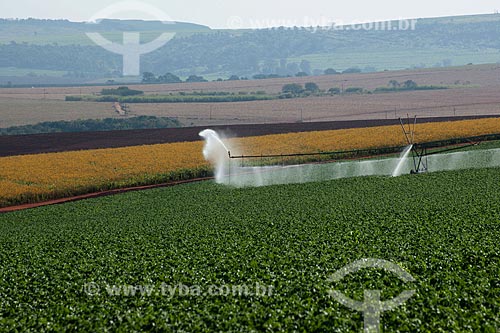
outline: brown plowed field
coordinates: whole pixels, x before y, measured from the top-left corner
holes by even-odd
[[[184,128],[121,131],[99,132],[58,133],[12,136],[0,136],[0,156],[8,156],[67,151],[145,145],[200,140],[198,133],[207,127],[188,127]],[[214,126],[210,128],[223,132],[227,137],[243,137],[298,132],[316,131],[394,125],[400,123],[395,119],[380,119],[378,120],[365,120],[326,122],[265,124],[243,125]],[[419,118],[418,123],[431,122],[438,122],[469,119],[485,118],[490,116],[462,116],[460,117],[445,117]]]
[[[144,103],[127,105],[127,116],[145,115],[177,118],[185,126],[203,126],[272,123],[290,123],[298,121],[316,122],[345,120],[392,119],[409,114],[421,117],[438,117],[488,115],[500,115],[500,65],[480,65],[451,68],[400,71],[360,74],[330,75],[259,80],[251,80],[197,83],[136,85],[132,88],[143,90],[148,95],[198,91],[211,92],[249,92],[264,91],[268,93],[279,93],[284,84],[314,82],[318,84],[321,89],[359,87],[369,90],[379,87],[387,87],[390,80],[404,81],[413,80],[420,85],[447,85],[450,89],[367,94],[347,94],[343,95],[247,102],[209,103]],[[86,119],[123,118],[113,109],[113,103],[71,102],[64,102],[65,95],[83,95],[99,93],[104,87],[88,87],[17,88],[0,89],[0,124],[2,128],[50,121]]]

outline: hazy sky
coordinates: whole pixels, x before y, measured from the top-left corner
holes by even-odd
[[[491,13],[500,9],[500,0],[420,0],[416,1],[400,0],[347,0],[343,1],[331,0],[298,0],[294,1],[286,0],[257,0],[247,1],[225,0],[186,0],[180,1],[158,0],[144,0],[139,2],[154,6],[165,13],[174,20],[204,24],[214,28],[232,28],[276,26],[314,26],[327,24],[333,22],[346,24],[393,19]],[[112,4],[122,2],[114,0],[10,0],[0,0],[0,17],[7,18],[65,18],[74,21],[87,21],[102,9]],[[132,18],[153,19],[150,15],[142,13],[124,13],[112,15],[116,18]]]

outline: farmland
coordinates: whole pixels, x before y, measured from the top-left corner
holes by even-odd
[[[0,120],[0,127],[5,128],[13,126],[18,126],[32,124],[49,121],[69,121],[83,119],[93,119],[116,118],[120,117],[113,109],[112,104],[75,102],[71,106],[62,101],[50,100],[43,100],[43,96],[37,99],[26,98],[23,96],[18,98],[0,98],[0,112],[2,116]]]
[[[285,84],[315,82],[321,89],[359,87],[370,90],[386,86],[391,79],[401,82],[412,79],[420,85],[443,85],[452,87],[446,90],[412,91],[377,94],[358,94],[322,97],[314,97],[284,100],[256,101],[232,103],[210,103],[130,104],[128,117],[142,115],[177,118],[185,126],[200,126],[238,124],[328,121],[378,119],[395,119],[408,113],[422,117],[477,115],[500,115],[500,98],[498,94],[500,69],[499,65],[480,65],[441,69],[436,69],[357,74],[327,75],[315,77],[197,83],[134,85],[133,88],[144,91],[146,96],[199,92],[216,92],[247,93],[263,91],[269,94],[277,94]],[[87,86],[82,87],[26,88],[8,88],[0,89],[0,101],[1,127],[15,126],[47,121],[121,117],[114,111],[111,103],[75,102],[64,102],[65,97],[69,95],[95,95],[108,86]]]
[[[402,306],[381,315],[382,331],[438,332],[443,331],[497,332],[500,327],[500,281],[498,240],[500,236],[499,169],[485,169],[388,178],[377,177],[348,179],[329,182],[244,189],[234,189],[207,182],[165,189],[140,192],[0,215],[0,295],[0,325],[5,331],[22,330],[138,331],[151,330],[184,331],[362,331],[363,321],[362,315],[345,307],[327,295],[335,287],[356,300],[363,300],[363,289],[381,289],[383,299],[389,299],[408,289],[416,290],[415,295]],[[138,293],[134,296],[110,294],[108,286],[138,285],[198,286],[205,291],[212,285],[263,285],[272,287],[270,295],[176,295]],[[379,270],[364,270],[346,277],[341,283],[328,283],[328,278],[338,269],[361,258],[382,258],[400,265],[414,277],[416,281],[404,283],[393,275]]]
[[[500,333],[500,38],[500,13],[474,1],[467,6],[412,3],[342,4],[321,0],[321,4],[232,3],[150,4],[136,0],[110,4],[74,1],[69,7],[50,0],[41,6],[32,0],[7,5],[0,19],[0,332],[459,332]],[[170,14],[212,26],[171,21]],[[483,14],[442,17],[451,11]]]
[[[452,17],[418,19],[415,28],[410,31],[365,30],[353,29],[349,26],[335,29],[325,26],[311,29],[304,26],[297,29],[274,29],[214,30],[198,25],[178,23],[167,27],[152,23],[132,21],[109,21],[93,26],[79,22],[36,20],[0,21],[3,33],[0,37],[0,53],[4,56],[1,63],[4,68],[14,67],[22,70],[47,70],[64,71],[65,78],[37,76],[0,77],[0,85],[9,81],[26,83],[43,82],[91,82],[97,79],[104,83],[108,78],[118,79],[121,64],[120,58],[101,49],[85,36],[85,32],[98,31],[114,41],[121,41],[119,29],[131,29],[140,33],[147,42],[169,28],[179,31],[177,36],[166,46],[143,58],[143,70],[161,75],[171,71],[178,76],[202,75],[209,79],[226,78],[232,75],[251,77],[255,74],[269,74],[294,75],[300,70],[313,73],[320,73],[330,67],[340,71],[355,67],[366,72],[457,65],[495,63],[499,61],[499,46],[497,42],[499,15],[489,14]],[[300,68],[304,60],[310,65]],[[32,59],[32,54],[41,55],[36,59]],[[323,21],[322,25],[330,25]]]
[[[207,176],[210,172],[210,167],[202,155],[203,142],[198,141],[109,149],[104,149],[6,157],[0,158],[0,207],[29,202],[34,202],[123,187],[169,182],[175,180]],[[282,154],[402,146],[406,144],[399,125],[379,127],[296,133],[279,134],[228,140],[233,154]],[[453,138],[500,133],[500,121],[495,118],[452,122],[419,124],[416,129],[419,143]]]

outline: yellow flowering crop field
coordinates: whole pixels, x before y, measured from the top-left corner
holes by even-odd
[[[6,157],[0,158],[0,207],[41,201],[124,187],[152,184],[205,176],[210,173],[210,167],[202,155],[203,141],[118,148]],[[398,125],[394,126],[270,135],[227,140],[234,154],[285,154],[387,147],[407,144]],[[416,128],[416,142],[424,142],[479,135],[500,133],[500,118],[437,123],[418,124]]]
[[[327,151],[352,150],[370,148],[378,148],[407,145],[400,125],[379,127],[298,133],[281,134],[257,137],[251,137],[237,140],[231,145],[237,148],[237,153],[252,154],[286,154]],[[421,143],[448,139],[500,133],[500,118],[489,118],[487,119],[473,120],[450,122],[416,124],[415,137],[417,143]]]

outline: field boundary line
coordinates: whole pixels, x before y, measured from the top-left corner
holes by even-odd
[[[206,181],[215,179],[212,177],[205,177],[203,178],[198,178],[151,185],[146,185],[116,189],[96,192],[64,198],[56,199],[34,203],[11,206],[0,208],[0,214],[1,214],[30,209],[47,206],[56,205],[89,199],[109,196],[131,192],[147,190],[159,188],[163,188],[192,183]]]

